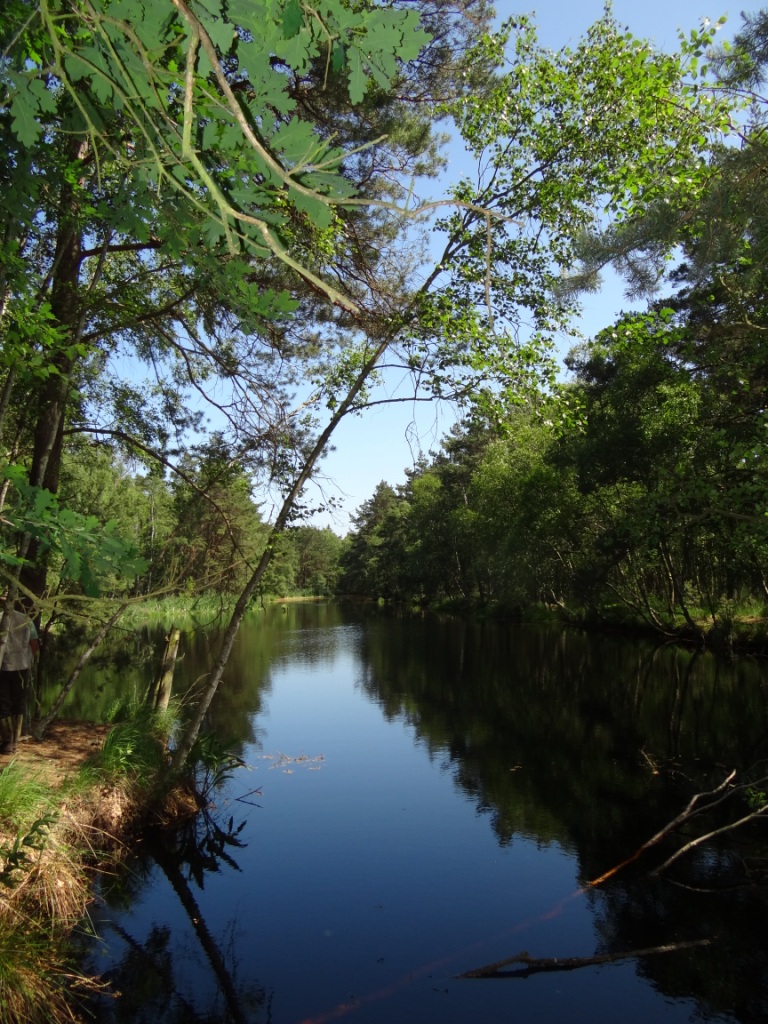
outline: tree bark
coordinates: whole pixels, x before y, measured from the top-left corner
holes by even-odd
[[[180,643],[181,631],[172,625],[168,634],[162,663],[157,677],[150,688],[148,695],[148,702],[155,710],[163,712],[167,710],[172,692],[175,667]]]

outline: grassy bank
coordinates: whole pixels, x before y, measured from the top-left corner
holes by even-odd
[[[0,764],[0,1024],[77,1022],[80,999],[99,982],[78,974],[72,938],[87,925],[87,913],[95,873],[115,867],[128,849],[128,841],[151,821],[177,821],[199,809],[193,792],[183,784],[169,791],[158,786],[165,762],[164,723],[147,718],[122,722],[109,729],[100,748],[93,750],[82,738],[103,730],[88,723],[58,723],[56,740],[66,757],[53,758],[40,755],[40,746],[31,741],[21,744],[19,755]]]
[[[122,626],[157,625],[167,627],[172,624],[181,627],[192,625],[226,625],[236,602],[238,595],[224,594],[208,594],[197,596],[171,596],[160,599],[150,599],[133,604],[126,610],[121,619]],[[273,595],[260,596],[253,600],[249,608],[254,611],[271,604],[333,600],[327,596],[309,595]]]

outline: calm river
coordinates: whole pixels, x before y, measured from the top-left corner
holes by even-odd
[[[764,890],[745,885],[745,868],[768,867],[767,830],[744,833],[736,846],[705,846],[660,879],[648,874],[674,846],[654,850],[603,885],[585,890],[585,884],[625,859],[684,807],[693,791],[715,787],[731,768],[743,769],[768,757],[766,666],[746,658],[732,663],[646,642],[537,627],[463,623],[359,607],[309,603],[270,607],[247,618],[207,727],[246,762],[215,794],[213,809],[170,843],[146,842],[127,873],[106,888],[92,918],[98,938],[86,950],[86,970],[105,972],[123,995],[97,1003],[96,1019],[104,1022],[317,1024],[333,1021],[375,1024],[509,1024],[674,1024],[691,1021],[762,1023],[768,1018],[768,917]],[[465,971],[527,951],[531,957],[562,958],[615,954],[671,944],[675,951],[555,972],[494,979],[459,979]],[[185,635],[177,682],[183,692],[206,672],[214,637],[202,631]],[[82,679],[69,714],[89,714],[111,688],[104,676],[99,684]]]

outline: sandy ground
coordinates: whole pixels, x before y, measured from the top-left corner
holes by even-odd
[[[16,755],[0,755],[0,769],[14,758],[21,764],[28,764],[31,771],[38,772],[52,783],[61,783],[66,776],[76,771],[88,757],[99,750],[112,725],[78,721],[57,721],[50,726],[43,740],[38,741],[30,736],[21,739]]]

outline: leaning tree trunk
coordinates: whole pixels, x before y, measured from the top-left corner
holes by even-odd
[[[34,733],[39,740],[59,713],[67,696],[95,651],[106,637],[128,606],[126,601],[116,611],[103,625],[90,645],[81,655],[61,689],[48,714],[35,726]]]
[[[419,305],[442,272],[444,260],[465,242],[452,237],[447,244],[442,259],[438,261],[400,315],[394,316],[390,313],[374,325],[374,330],[369,336],[373,349],[317,440],[285,499],[269,536],[266,547],[256,568],[239,597],[221,641],[220,648],[208,681],[201,694],[194,714],[176,748],[170,767],[172,773],[179,772],[185,764],[199,733],[207,711],[220,684],[235,640],[251,599],[256,592],[270,563],[275,542],[287,525],[295,504],[316,465],[324,453],[336,429],[348,413],[352,411],[361,392],[401,330],[416,314]]]
[[[389,346],[393,336],[389,336],[380,342],[364,366],[317,441],[284,501],[270,534],[264,551],[255,570],[238,598],[229,623],[222,638],[220,648],[208,681],[200,697],[194,714],[176,748],[170,767],[172,773],[181,771],[198,736],[208,709],[222,679],[233,645],[250,602],[258,587],[270,563],[275,543],[287,524],[295,503],[325,450],[335,429],[344,417],[352,408],[355,400]]]

